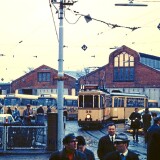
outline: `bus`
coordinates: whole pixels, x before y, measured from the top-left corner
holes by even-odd
[[[110,121],[121,122],[125,122],[133,111],[137,108],[142,109],[146,108],[148,104],[148,98],[146,95],[135,93],[131,93],[113,92],[109,93],[104,90],[99,89],[98,86],[94,85],[93,86],[88,84],[89,85],[84,85],[82,89],[79,91],[78,98],[78,125],[82,127],[98,126],[103,127],[104,125]]]
[[[159,108],[158,103],[158,101],[157,100],[153,100],[149,99],[148,102],[148,108]]]
[[[76,96],[68,95],[64,95],[63,97],[64,105],[63,103],[64,107],[64,115],[66,118],[67,119],[76,119],[78,114],[78,97]],[[51,111],[53,112],[57,112],[57,94],[41,94],[38,98],[38,105],[42,105],[45,112],[46,114],[47,110],[47,106],[50,106],[51,107]]]
[[[6,96],[5,94],[3,106],[4,106],[4,113],[6,113],[9,106],[13,112],[14,108],[15,109],[16,106],[19,111],[20,113],[21,118],[22,116],[23,118],[23,112],[26,108],[26,105],[29,104],[31,105],[31,110],[32,108],[34,116],[36,115],[36,111],[38,106],[37,105],[38,96],[36,95],[19,94],[18,94],[7,94]]]

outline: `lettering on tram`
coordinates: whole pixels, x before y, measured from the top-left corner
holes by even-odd
[[[86,86],[84,85],[78,94],[78,125],[81,127],[103,127],[109,122],[107,121],[124,122],[128,119],[129,115],[133,112],[136,107],[140,109],[143,109],[147,107],[148,101],[148,97],[145,95],[140,94],[136,93],[123,93],[119,91],[115,92],[115,91],[110,93],[102,90],[97,88],[99,87],[95,85],[92,86],[87,84]]]

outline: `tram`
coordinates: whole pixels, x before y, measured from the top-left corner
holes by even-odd
[[[136,93],[132,93],[112,92],[110,93],[105,91],[99,90],[97,85],[86,85],[79,91],[78,98],[78,125],[81,127],[91,127],[95,126],[103,127],[108,121],[121,122],[125,122],[133,111],[137,108],[142,109],[146,108],[148,105],[148,97],[145,95],[140,94]]]
[[[110,94],[107,93],[99,90],[97,85],[85,85],[81,91],[79,91],[78,98],[78,125],[81,127],[87,128],[92,127],[103,127],[107,122],[107,121],[110,117],[110,106],[109,108],[110,100]]]
[[[109,94],[111,95],[110,113],[111,119],[115,121],[123,121],[127,120],[130,115],[135,109],[135,108],[142,109],[146,108],[148,105],[148,97],[145,95],[137,93],[127,93],[119,92],[121,93],[113,92]]]

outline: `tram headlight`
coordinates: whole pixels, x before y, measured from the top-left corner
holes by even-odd
[[[89,115],[88,113],[86,116],[87,119],[90,119],[91,117],[90,113]]]

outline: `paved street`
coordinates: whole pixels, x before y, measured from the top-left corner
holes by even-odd
[[[105,135],[106,134],[106,130],[105,128],[100,130],[84,130],[77,125],[77,121],[67,121],[66,123],[66,127],[65,134],[71,133],[75,133],[76,136],[81,135],[83,135],[85,138],[87,143],[87,147],[93,151],[97,160],[98,160],[97,153],[97,147],[99,138]],[[22,150],[16,150],[18,151],[12,150],[14,151],[10,151],[10,154],[6,154],[0,155],[0,159],[3,160],[29,160],[27,159],[34,160],[40,160],[49,159],[50,153],[46,151],[32,150],[31,151],[27,150],[26,150],[22,152]],[[139,143],[137,143],[133,142],[131,134],[127,133],[130,140],[130,142],[129,149],[133,150],[135,152],[140,155],[139,156],[140,160],[146,160],[146,147],[144,144],[144,140],[143,136],[140,136],[139,141]],[[126,129],[127,128],[123,125],[125,124],[118,124],[117,127],[117,131],[120,132],[124,132]]]

